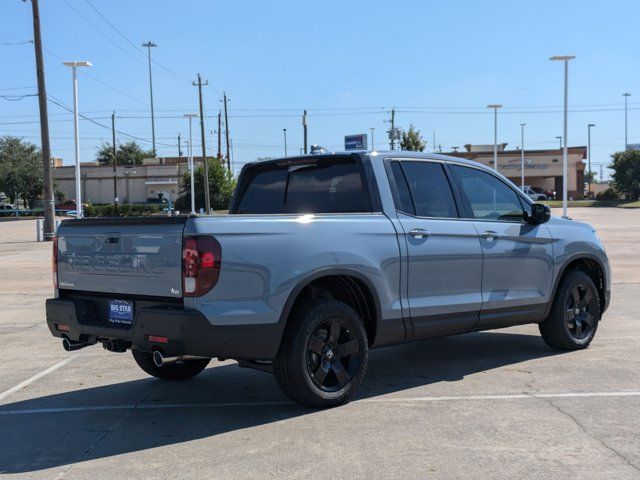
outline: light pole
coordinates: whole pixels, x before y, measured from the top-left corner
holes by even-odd
[[[62,64],[72,68],[73,88],[74,131],[74,140],[75,146],[74,150],[75,154],[75,180],[76,202],[76,214],[77,218],[83,218],[83,213],[81,187],[80,156],[79,133],[78,108],[77,79],[77,67],[92,67],[91,63],[87,61],[67,61]]]
[[[563,218],[567,218],[567,205],[568,161],[568,142],[567,140],[568,130],[568,62],[576,57],[575,56],[569,55],[563,56],[553,56],[548,60],[555,61],[564,61],[564,103],[563,126],[563,163],[562,167],[563,181],[563,189],[562,193],[563,199]]]
[[[192,113],[189,113],[182,115],[186,118],[188,118],[189,126],[189,135],[188,158],[188,166],[190,174],[191,205],[191,214],[195,214],[195,198],[194,175],[194,164],[193,160],[192,139],[192,119],[198,117],[198,114]]]
[[[628,98],[632,95],[629,93],[625,93],[623,94],[625,106],[625,151],[627,150],[628,146]]]
[[[148,63],[149,75],[150,97],[151,116],[152,136],[152,144],[154,158],[157,154],[156,150],[155,133],[154,110],[153,97],[152,79],[151,60],[151,47],[158,47],[154,42],[149,41],[141,45],[148,49]]]
[[[494,110],[494,142],[493,157],[494,169],[497,173],[498,169],[497,154],[498,153],[497,140],[497,110],[503,106],[500,104],[491,104],[486,107]]]
[[[587,149],[588,155],[588,192],[590,198],[591,196],[592,173],[591,166],[591,128],[597,125],[593,124],[588,124],[588,151]]]
[[[525,159],[524,136],[524,132],[526,124],[527,123],[522,123],[520,124],[521,128],[521,189],[524,190],[525,180]]]
[[[283,128],[284,142],[284,156],[287,157],[287,129],[285,128]]]
[[[555,138],[559,141],[559,150],[562,150],[562,138],[564,137],[560,136],[556,136]]]
[[[374,134],[375,128],[373,127],[370,128],[371,134],[371,151],[373,151],[375,150],[374,143]]]

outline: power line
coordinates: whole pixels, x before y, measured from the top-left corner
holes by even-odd
[[[85,0],[88,5],[121,37],[129,44],[138,52],[144,55],[144,52],[131,40],[120,30],[102,13],[88,0]],[[156,60],[152,59],[152,63],[153,63],[170,74],[188,83],[190,80],[177,73],[166,67],[162,64]]]
[[[37,94],[27,94],[23,95],[0,95],[0,98],[3,98],[4,100],[11,101],[19,101],[25,98],[30,97],[36,97],[39,95]]]
[[[152,141],[144,138],[129,134],[125,132],[119,130],[115,130],[118,134],[132,139],[148,143],[153,143]],[[111,127],[96,121],[96,120],[86,116],[82,114],[77,114],[82,118],[96,125],[109,131],[113,131]],[[74,111],[62,103],[53,99],[53,98],[48,98],[48,100],[60,107],[70,112]],[[173,147],[173,144],[159,144],[166,147]],[[103,118],[111,118],[110,116]],[[51,97],[53,96],[50,93],[49,95]]]

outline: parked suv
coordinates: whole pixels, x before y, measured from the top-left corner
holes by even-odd
[[[587,348],[610,299],[610,272],[604,248],[593,228],[584,223],[551,217],[549,207],[534,203],[506,178],[479,163],[438,155],[392,152],[384,153],[322,154],[254,162],[243,167],[228,215],[63,220],[53,249],[55,295],[46,304],[47,325],[54,336],[61,337],[66,351],[101,343],[108,351],[132,351],[134,359],[146,373],[167,380],[187,379],[201,372],[212,358],[235,359],[243,366],[272,372],[284,392],[293,400],[314,407],[331,407],[350,400],[366,373],[368,349],[419,339],[537,322],[544,341],[553,348],[567,350]]]

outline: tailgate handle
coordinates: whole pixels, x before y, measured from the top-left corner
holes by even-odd
[[[119,232],[111,232],[106,234],[107,235],[106,239],[106,243],[111,244],[115,244],[119,242],[120,235]]]

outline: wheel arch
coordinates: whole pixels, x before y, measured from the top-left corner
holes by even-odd
[[[359,271],[343,268],[325,268],[308,275],[292,289],[285,303],[279,322],[282,326],[283,333],[285,331],[295,306],[323,294],[322,292],[329,293],[332,298],[344,301],[357,311],[363,321],[369,344],[373,344],[377,335],[379,323],[381,317],[379,299],[373,284],[368,278]]]
[[[576,270],[582,271],[588,274],[593,281],[597,288],[600,306],[600,314],[602,314],[606,308],[606,284],[607,286],[606,270],[600,259],[594,255],[588,254],[578,254],[566,260],[556,277],[552,293],[545,312],[545,319],[550,311],[558,289],[562,281],[569,272]]]

